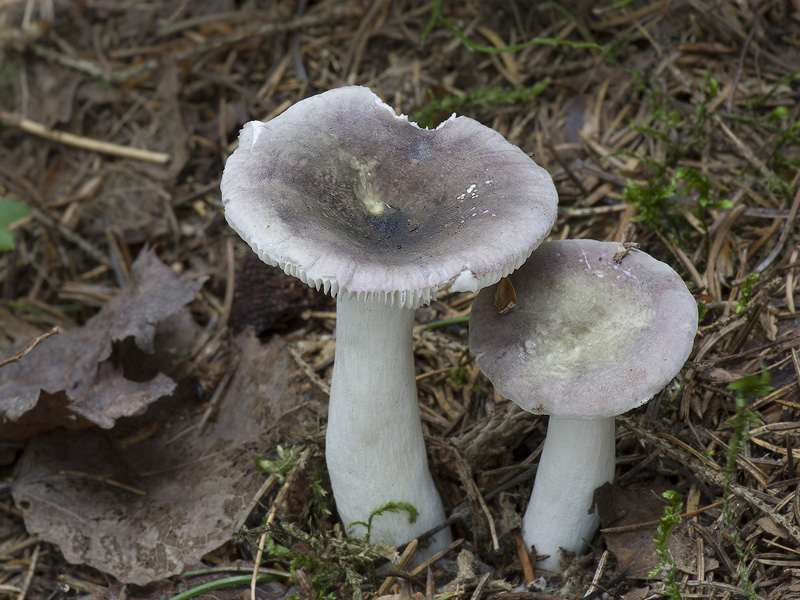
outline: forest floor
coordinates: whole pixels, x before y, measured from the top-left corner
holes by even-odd
[[[248,598],[253,568],[260,568],[257,598],[421,595],[429,600],[548,600],[583,598],[800,598],[800,226],[800,2],[790,1],[649,0],[586,2],[347,0],[248,2],[0,0],[0,200],[25,204],[0,203],[0,234],[15,244],[0,254],[0,350],[6,355],[57,328],[15,363],[0,367],[0,598],[170,598],[192,589],[207,598]],[[414,340],[420,408],[432,472],[453,522],[454,545],[423,568],[397,563],[388,577],[382,550],[342,537],[325,470],[324,434],[336,319],[334,301],[261,262],[225,223],[219,189],[222,171],[245,121],[272,119],[303,98],[351,83],[369,87],[398,112],[430,128],[457,112],[493,127],[551,173],[559,193],[559,217],[548,239],[583,238],[632,243],[677,270],[697,300],[702,316],[693,353],[677,378],[647,404],[617,420],[617,477],[598,502],[601,527],[586,555],[573,558],[562,573],[544,573],[515,541],[545,436],[548,418],[523,412],[493,389],[468,352],[467,317],[474,294],[448,292],[417,312]],[[674,531],[657,534],[658,523],[670,512],[683,515]],[[200,588],[229,576],[231,588]],[[674,508],[661,497],[669,489],[680,495]]]

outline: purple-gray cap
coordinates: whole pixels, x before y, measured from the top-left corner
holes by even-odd
[[[467,117],[452,117],[433,130],[422,129],[396,113],[367,88],[354,86],[335,89],[300,101],[270,122],[247,122],[240,134],[239,147],[228,159],[220,185],[227,222],[267,264],[276,265],[311,286],[334,295],[343,293],[411,308],[428,303],[440,290],[473,291],[494,283],[520,266],[549,232],[556,218],[557,194],[550,175],[497,132]]]
[[[669,266],[634,248],[617,262],[618,243],[589,240],[564,240],[543,243],[511,278],[516,291],[518,305],[506,314],[498,314],[494,304],[494,287],[483,290],[474,301],[470,319],[470,346],[479,366],[500,393],[527,411],[563,419],[594,419],[619,415],[648,401],[678,373],[691,352],[698,324],[697,303],[679,275]]]

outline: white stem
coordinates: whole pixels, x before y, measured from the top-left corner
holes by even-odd
[[[539,562],[536,566],[549,570],[558,570],[561,558],[559,548],[564,548],[579,555],[585,552],[599,525],[599,518],[594,514],[589,514],[595,489],[613,480],[615,469],[615,440],[614,417],[594,420],[569,420],[550,417],[544,446],[539,463],[531,499],[523,520],[522,534],[527,547],[535,546],[537,554],[550,554],[549,558]]]
[[[355,521],[367,522],[371,511],[389,502],[408,502],[420,512],[417,521],[411,525],[408,513],[385,513],[373,520],[371,539],[398,547],[445,520],[442,502],[429,472],[419,414],[412,347],[413,309],[390,306],[382,302],[348,299],[343,292],[337,300],[336,352],[331,387],[326,442],[326,458],[337,510],[345,526]],[[450,530],[443,530],[434,539],[429,551],[443,548],[451,541]],[[357,525],[348,529],[348,535],[365,535],[365,527]]]

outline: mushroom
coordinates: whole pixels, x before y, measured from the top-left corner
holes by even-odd
[[[523,519],[522,538],[539,553],[551,556],[537,564],[544,569],[555,570],[560,564],[559,548],[583,554],[600,521],[591,511],[595,488],[613,480],[615,470],[614,417],[645,403],[674,378],[690,354],[697,329],[697,308],[694,298],[673,268],[634,248],[616,262],[617,243],[588,240],[565,240],[543,243],[512,277],[519,304],[506,314],[499,314],[494,304],[494,289],[486,288],[474,300],[470,318],[470,347],[480,368],[500,393],[531,413],[549,415],[548,430],[539,463],[531,499]]]
[[[248,122],[240,133],[239,146],[225,165],[221,186],[226,221],[264,261],[337,298],[336,352],[332,377],[326,439],[326,458],[337,510],[350,535],[363,535],[371,512],[390,502],[409,502],[420,514],[412,525],[407,514],[384,513],[373,520],[371,539],[399,546],[444,521],[444,509],[428,468],[418,407],[412,345],[414,309],[435,299],[439,290],[472,291],[494,283],[521,265],[548,233],[556,218],[557,192],[548,173],[498,133],[469,118],[452,116],[435,130],[422,129],[396,113],[367,88],[354,86],[336,89],[305,99],[267,123]],[[434,539],[433,548],[442,548],[452,538],[446,529]]]

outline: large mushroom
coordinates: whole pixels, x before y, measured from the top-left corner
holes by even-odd
[[[492,284],[521,265],[548,233],[556,217],[557,195],[550,176],[517,147],[507,142],[499,133],[469,118],[453,117],[434,130],[422,129],[397,114],[366,87],[343,87],[305,99],[271,121],[246,123],[240,135],[239,146],[226,163],[221,185],[226,220],[265,262],[337,297],[336,352],[332,378],[326,442],[327,462],[337,509],[344,525],[367,521],[372,511],[390,502],[408,502],[420,512],[416,522],[409,525],[408,514],[383,514],[374,520],[370,538],[398,546],[445,520],[443,506],[428,469],[418,407],[412,347],[414,309],[433,300],[439,290],[473,291]],[[445,530],[433,542],[436,549],[451,539]],[[363,525],[352,525],[349,534],[363,535]]]
[[[596,531],[599,521],[591,512],[594,489],[613,479],[615,471],[614,417],[646,402],[674,378],[690,354],[697,329],[697,303],[678,274],[671,267],[638,250],[622,251],[617,243],[588,240],[565,240],[543,243],[512,277],[517,296],[517,307],[505,314],[498,314],[494,304],[494,287],[480,291],[473,304],[470,320],[470,347],[482,371],[500,393],[531,413],[549,415],[548,431],[539,463],[531,499],[523,520],[522,538],[540,554],[551,555],[538,565],[551,571],[560,567],[559,547],[581,554]]]

